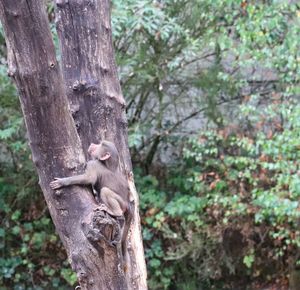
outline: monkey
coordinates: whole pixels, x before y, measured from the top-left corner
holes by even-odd
[[[130,191],[128,183],[120,169],[119,153],[114,143],[105,140],[98,144],[91,144],[88,149],[88,153],[93,158],[87,162],[86,169],[83,174],[69,177],[60,178],[56,178],[50,183],[50,187],[54,190],[71,185],[92,185],[95,190],[108,209],[108,213],[116,218],[119,222],[121,230],[120,241],[113,241],[112,244],[122,243],[123,255],[125,254],[125,246],[126,238],[132,218],[132,210],[130,200]]]
[[[110,214],[116,217],[120,217],[126,212],[129,199],[129,187],[127,182],[120,171],[119,166],[119,155],[114,143],[107,141],[103,141],[98,145],[92,143],[89,147],[88,152],[92,158],[92,160],[88,161],[84,174],[62,178],[54,178],[56,179],[49,184],[52,189],[59,189],[59,188],[76,184],[83,185],[91,184],[99,195],[102,201],[108,208]]]

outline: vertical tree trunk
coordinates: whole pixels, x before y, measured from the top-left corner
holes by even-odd
[[[92,0],[71,1],[57,0],[58,14],[58,30],[60,35],[65,83],[55,56],[55,50],[42,1],[32,0],[0,0],[1,19],[5,32],[8,51],[9,73],[13,78],[17,86],[28,133],[33,159],[38,171],[41,186],[56,228],[63,242],[73,269],[77,274],[81,289],[147,289],[145,265],[139,224],[138,199],[130,173],[131,167],[129,152],[127,144],[127,125],[124,113],[125,106],[118,81],[112,46],[108,1]],[[104,138],[111,140],[116,144],[120,152],[125,170],[128,176],[134,200],[136,204],[134,221],[129,238],[130,268],[124,275],[115,249],[109,246],[96,235],[99,231],[108,236],[113,229],[113,221],[100,211],[90,191],[83,187],[74,186],[54,193],[49,187],[49,182],[56,176],[70,176],[82,171],[85,160],[84,155],[90,142],[97,142]],[[70,107],[74,118],[74,122],[70,112]],[[65,87],[70,101],[69,105]],[[77,126],[80,139],[76,131]]]
[[[131,170],[131,163],[127,143],[127,121],[125,115],[125,103],[119,83],[112,44],[112,37],[110,15],[110,0],[56,0],[56,21],[62,59],[62,66],[66,87],[67,95],[70,102],[79,135],[82,141],[84,151],[86,152],[91,142],[98,142],[102,139],[109,139],[114,142],[121,153],[124,153],[122,157],[129,171]]]
[[[146,271],[143,251],[138,208],[138,198],[131,175],[131,161],[128,147],[127,134],[127,122],[125,114],[125,102],[120,88],[112,43],[112,35],[110,15],[110,0],[105,0],[56,0],[56,21],[62,59],[62,66],[67,92],[77,129],[85,152],[92,141],[97,143],[103,139],[114,141],[120,153],[125,173],[128,177],[135,205],[134,220],[129,237],[128,250],[130,255],[128,279],[128,289],[133,289],[133,283],[137,284],[135,289],[146,289]]]

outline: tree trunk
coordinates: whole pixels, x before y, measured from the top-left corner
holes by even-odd
[[[8,51],[9,73],[13,78],[17,86],[30,142],[33,159],[38,171],[41,186],[54,223],[67,252],[72,268],[77,274],[81,289],[146,289],[146,274],[138,210],[138,198],[132,178],[130,157],[127,142],[127,124],[124,111],[125,105],[118,80],[111,39],[109,2],[105,0],[57,0],[58,29],[62,54],[63,77],[56,56],[43,1],[29,0],[0,0],[1,19],[5,32]],[[111,247],[99,237],[98,232],[108,237],[113,230],[115,221],[102,211],[94,199],[91,191],[83,187],[75,186],[54,192],[49,187],[49,183],[55,176],[69,176],[82,172],[88,145],[92,142],[96,143],[103,139],[111,140],[115,143],[120,153],[125,174],[127,174],[135,206],[134,221],[128,236],[129,268],[124,274],[116,249]]]
[[[118,148],[125,173],[131,186],[132,197],[135,203],[134,222],[129,236],[128,249],[130,260],[128,265],[128,288],[133,289],[133,282],[138,289],[146,289],[146,271],[143,251],[138,208],[138,196],[131,175],[132,168],[127,139],[127,122],[125,114],[125,102],[120,88],[114,56],[110,15],[110,0],[71,0],[56,0],[56,20],[62,61],[62,65],[67,94],[78,132],[85,152],[92,142],[97,143],[104,139],[114,142]]]
[[[56,19],[61,55],[62,55],[62,66],[66,87],[67,94],[70,102],[79,135],[82,141],[84,151],[86,152],[91,142],[98,142],[102,139],[109,139],[114,142],[121,153],[124,152],[123,159],[128,167],[129,172],[131,168],[130,156],[128,152],[127,139],[127,123],[125,115],[125,103],[119,83],[112,45],[112,39],[110,19],[110,1],[106,0],[57,0]]]

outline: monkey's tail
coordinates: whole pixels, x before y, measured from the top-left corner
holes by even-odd
[[[127,239],[129,230],[133,219],[134,213],[135,204],[134,201],[130,201],[129,204],[127,211],[124,213],[125,221],[124,229],[122,237],[122,251],[124,259],[124,272],[127,272],[129,265],[130,259],[127,246]]]

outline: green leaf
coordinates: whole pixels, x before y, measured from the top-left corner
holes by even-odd
[[[255,260],[255,258],[254,254],[249,255],[245,256],[244,255],[243,262],[247,267],[247,268],[251,268]]]

